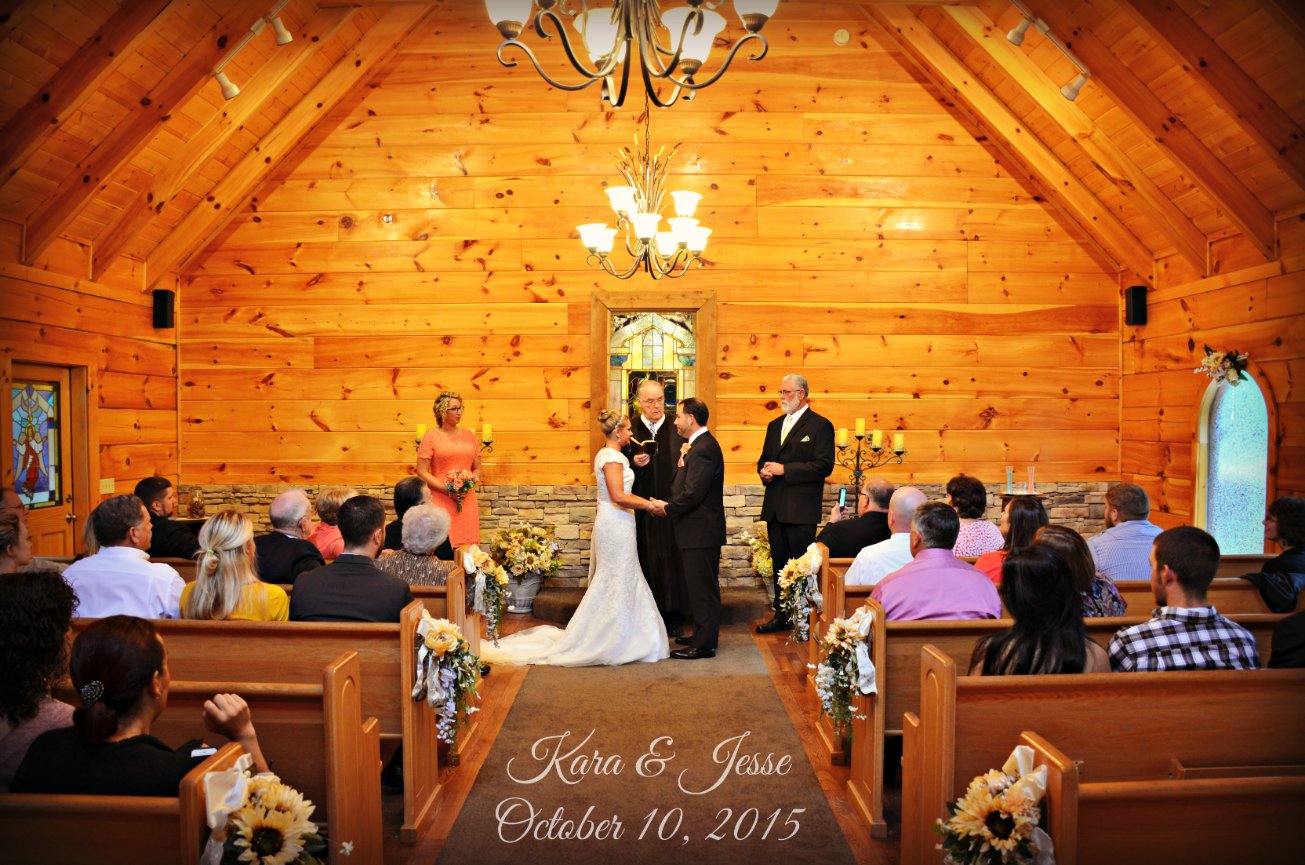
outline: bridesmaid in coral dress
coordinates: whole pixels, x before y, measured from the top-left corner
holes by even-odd
[[[464,493],[460,510],[448,491],[446,476],[449,471],[469,470],[479,478],[480,472],[480,445],[473,432],[459,428],[463,412],[463,403],[459,394],[445,390],[434,403],[436,427],[425,435],[418,447],[416,473],[427,485],[431,494],[431,503],[447,511],[451,520],[449,542],[455,547],[480,543],[479,513],[475,490]]]

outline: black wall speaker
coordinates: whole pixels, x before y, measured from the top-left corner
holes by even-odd
[[[1125,294],[1125,324],[1135,326],[1147,324],[1146,286],[1141,285],[1126,287]]]
[[[153,293],[153,327],[159,329],[169,329],[175,326],[174,312],[175,300],[175,294],[172,290],[156,289]]]

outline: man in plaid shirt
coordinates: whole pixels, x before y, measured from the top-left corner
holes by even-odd
[[[1246,629],[1218,614],[1214,607],[1207,604],[1206,593],[1219,565],[1219,549],[1216,540],[1206,532],[1191,526],[1181,526],[1163,532],[1156,538],[1150,556],[1152,589],[1159,607],[1147,622],[1119,631],[1110,641],[1109,652],[1112,670],[1125,672],[1218,669],[1255,669],[1260,667],[1256,640]]]

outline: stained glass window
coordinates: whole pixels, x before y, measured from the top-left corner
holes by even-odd
[[[1268,415],[1264,397],[1254,380],[1248,377],[1236,386],[1215,382],[1210,383],[1211,392],[1205,402],[1208,407],[1203,430],[1206,450],[1205,503],[1205,528],[1217,539],[1222,554],[1262,553],[1264,549],[1264,533],[1262,521],[1267,495],[1268,449]]]
[[[634,392],[638,382],[648,378],[657,378],[666,386],[667,405],[674,406],[673,399],[696,395],[696,341],[695,328],[696,314],[692,312],[614,312],[610,320],[609,363],[609,405],[625,404],[631,414],[638,411]]]
[[[12,426],[14,478],[16,491],[26,506],[36,508],[61,504],[62,495],[60,470],[62,463],[59,429],[60,392],[56,382],[15,381],[12,387]]]

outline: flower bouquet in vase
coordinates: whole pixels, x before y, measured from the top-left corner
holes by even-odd
[[[458,513],[463,511],[463,501],[467,493],[471,492],[478,484],[479,478],[469,470],[461,469],[459,470],[451,470],[446,473],[445,479],[447,492],[454,499]]]
[[[530,613],[533,609],[534,599],[543,580],[557,573],[560,569],[559,547],[550,528],[526,525],[500,530],[493,537],[490,544],[491,556],[508,574],[508,613]]]

